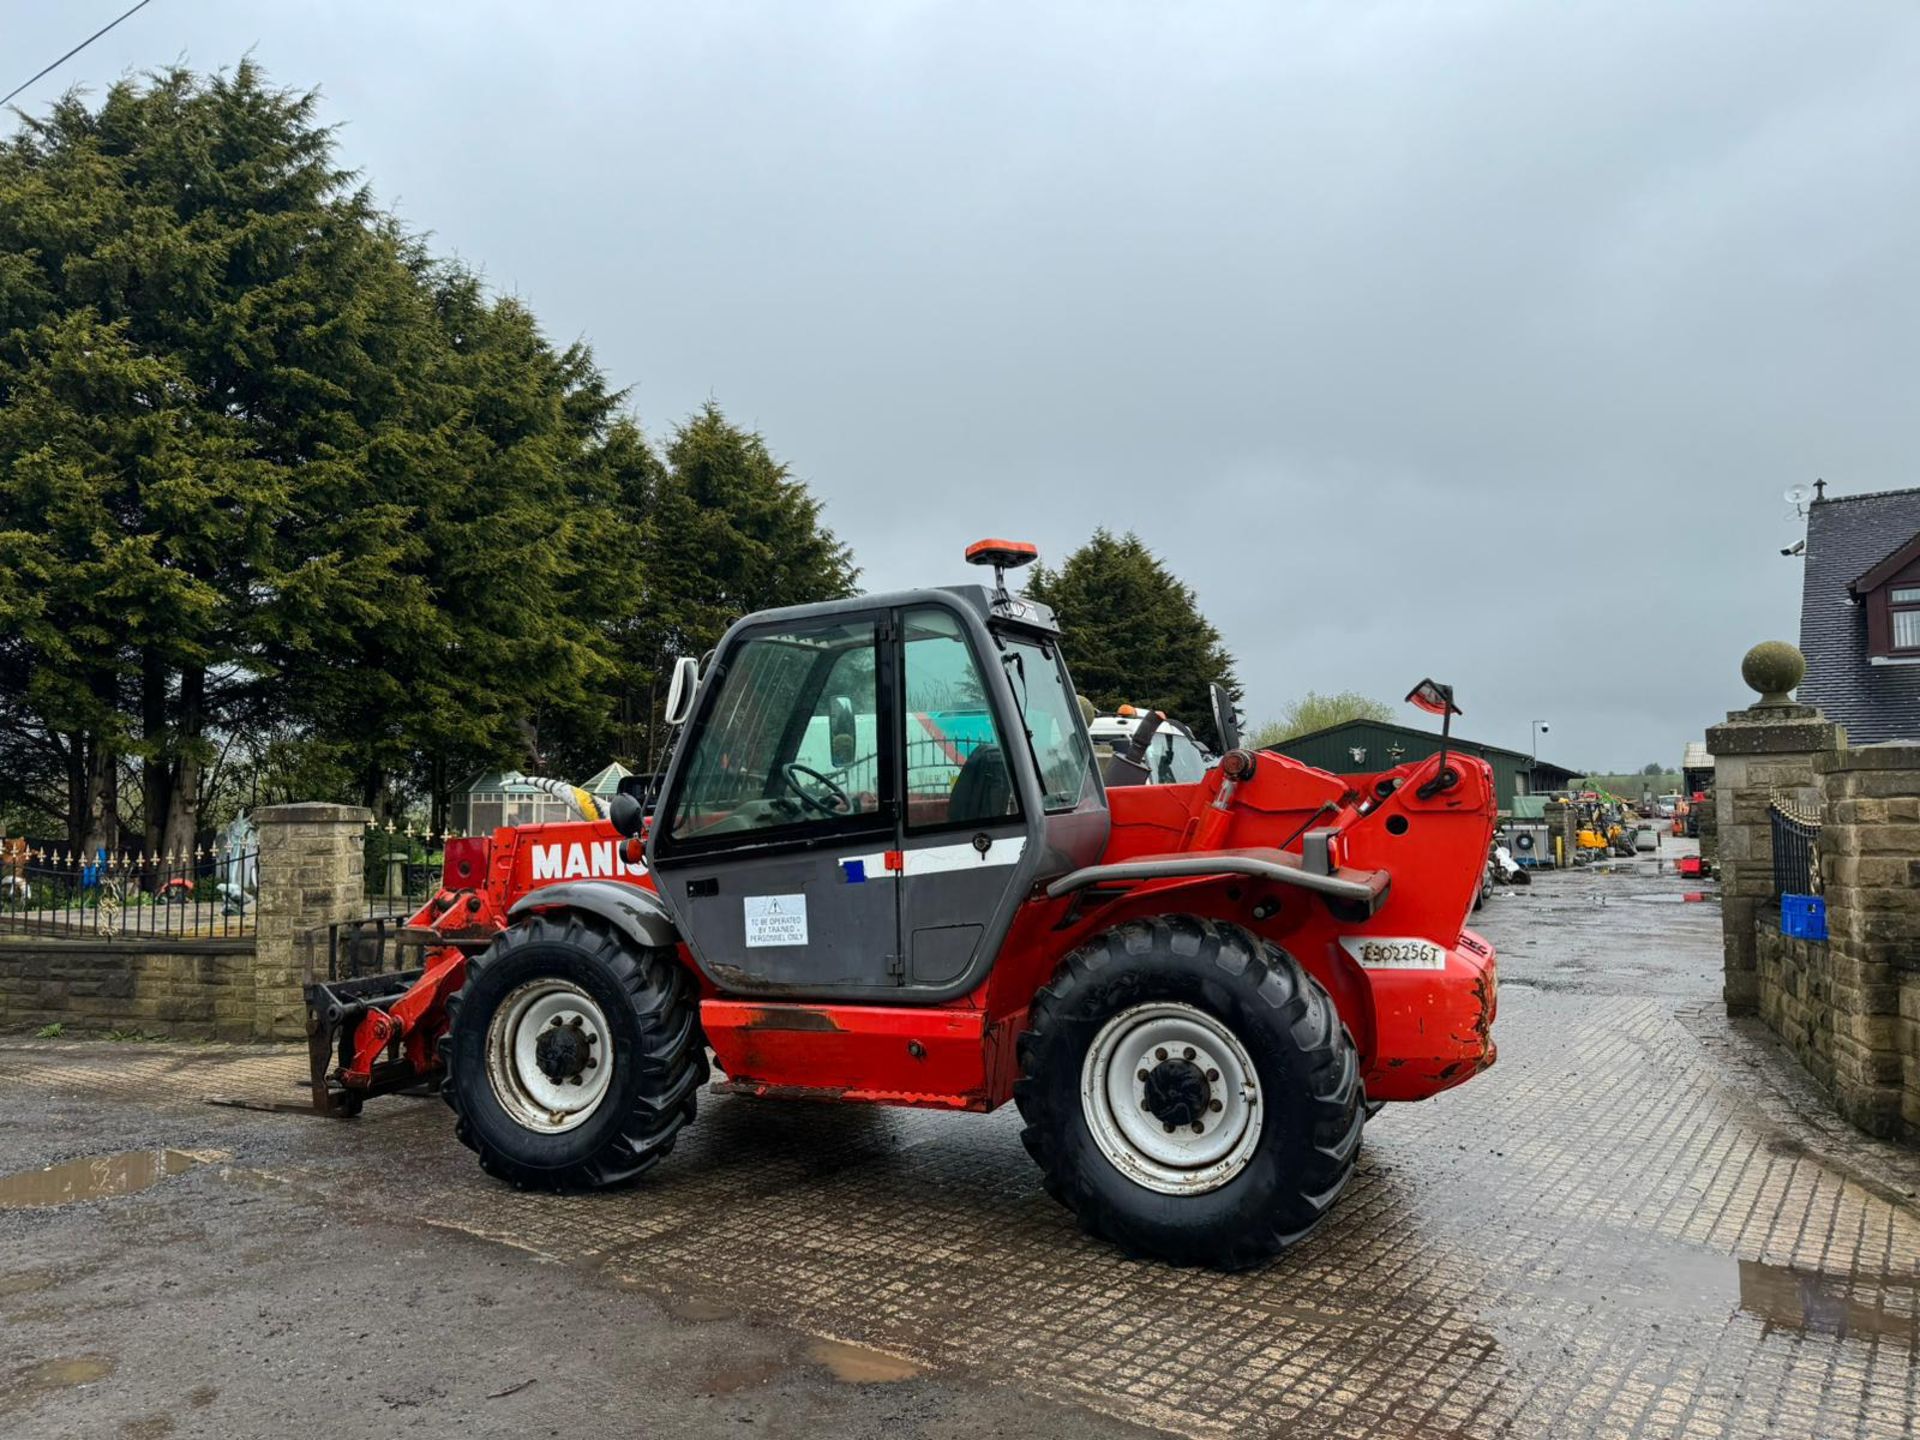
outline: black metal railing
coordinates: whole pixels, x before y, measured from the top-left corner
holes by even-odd
[[[410,916],[439,890],[442,875],[444,847],[451,834],[437,834],[411,827],[369,826],[364,851],[365,892],[369,915]]]
[[[252,934],[257,897],[258,853],[202,847],[189,854],[155,856],[97,851],[92,855],[56,849],[11,850],[0,861],[0,934],[77,939],[231,939]]]
[[[1775,798],[1769,808],[1773,862],[1773,886],[1775,899],[1787,894],[1812,895],[1822,892],[1817,845],[1821,824],[1818,816],[1794,806],[1791,802]]]

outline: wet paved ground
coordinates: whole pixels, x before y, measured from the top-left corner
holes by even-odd
[[[1642,860],[1496,893],[1479,925],[1503,950],[1499,1065],[1461,1089],[1418,1106],[1391,1107],[1370,1126],[1359,1175],[1326,1228],[1294,1253],[1255,1274],[1221,1276],[1128,1262],[1080,1234],[1040,1189],[1011,1116],[953,1117],[711,1099],[669,1162],[632,1193],[567,1199],[514,1193],[481,1177],[435,1100],[383,1100],[354,1125],[204,1105],[207,1093],[297,1102],[298,1058],[260,1051],[10,1042],[0,1047],[0,1171],[131,1148],[172,1147],[136,1194],[51,1208],[0,1208],[0,1433],[248,1434],[324,1412],[336,1433],[454,1421],[475,1433],[571,1433],[581,1415],[619,1411],[649,1433],[707,1435],[753,1420],[768,1434],[1124,1434],[1139,1426],[1190,1436],[1896,1437],[1913,1434],[1920,1386],[1920,1156],[1865,1140],[1831,1118],[1768,1043],[1718,1016],[1718,909],[1680,898],[1698,887]]]

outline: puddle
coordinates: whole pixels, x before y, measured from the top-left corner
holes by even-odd
[[[826,1367],[837,1380],[847,1383],[892,1383],[913,1379],[924,1373],[926,1367],[903,1357],[852,1343],[821,1339],[809,1342],[806,1348],[807,1358]]]
[[[0,1177],[0,1209],[56,1206],[92,1199],[122,1196],[135,1193],[216,1157],[203,1152],[166,1149],[125,1152],[109,1156],[80,1158],[40,1170]]]
[[[1764,1320],[1769,1329],[1787,1329],[1837,1338],[1881,1336],[1904,1340],[1910,1350],[1920,1349],[1920,1282],[1883,1276],[1838,1276],[1753,1261],[1739,1260],[1739,1308]]]
[[[1549,1293],[1581,1299],[1599,1312],[1624,1304],[1642,1318],[1704,1326],[1750,1317],[1761,1323],[1765,1332],[1873,1342],[1920,1358],[1920,1279],[1909,1273],[1830,1272],[1738,1258],[1688,1247],[1651,1245],[1550,1286]]]
[[[739,1316],[736,1310],[713,1301],[695,1297],[672,1297],[660,1296],[660,1303],[670,1317],[683,1322],[696,1324],[711,1323],[735,1319]]]
[[[716,1396],[729,1395],[766,1385],[779,1375],[786,1366],[778,1359],[767,1359],[731,1365],[711,1372],[700,1387],[703,1393]]]
[[[31,1363],[16,1371],[0,1384],[0,1411],[25,1407],[50,1394],[103,1380],[113,1372],[116,1362],[109,1356],[91,1354],[73,1357],[62,1357]]]

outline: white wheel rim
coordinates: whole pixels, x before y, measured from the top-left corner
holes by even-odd
[[[609,1089],[613,1066],[612,1043],[604,1013],[592,998],[569,981],[548,977],[527,982],[511,992],[496,1010],[488,1029],[486,1047],[489,1083],[502,1109],[520,1126],[539,1133],[558,1134],[580,1126],[598,1109]],[[546,1059],[562,1073],[557,1078],[542,1066],[542,1036],[551,1031],[558,1037],[547,1042]]]
[[[1119,1172],[1146,1188],[1168,1195],[1195,1195],[1219,1188],[1244,1169],[1258,1148],[1261,1128],[1258,1077],[1248,1050],[1225,1024],[1193,1006],[1169,1002],[1135,1006],[1114,1016],[1100,1029],[1086,1055],[1081,1082],[1082,1110],[1095,1143]],[[1198,1122],[1173,1123],[1164,1115],[1191,1113],[1166,1106],[1167,1081],[1182,1082],[1193,1095],[1191,1071],[1205,1078],[1204,1106]],[[1160,1075],[1150,1091],[1149,1078]]]

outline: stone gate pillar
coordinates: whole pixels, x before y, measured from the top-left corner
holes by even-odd
[[[1857,1125],[1875,1135],[1920,1138],[1920,744],[1881,743],[1820,758],[1826,803],[1818,848],[1826,884],[1834,1095],[1839,1110]]]
[[[1742,676],[1761,697],[1745,710],[1729,712],[1726,723],[1708,729],[1705,742],[1715,761],[1713,800],[1718,843],[1716,862],[1722,881],[1724,973],[1723,992],[1729,1015],[1754,1014],[1759,1000],[1755,924],[1757,912],[1773,898],[1770,802],[1778,794],[1813,809],[1820,801],[1814,758],[1845,748],[1845,732],[1814,708],[1794,703],[1790,693],[1804,674],[1805,662],[1796,647],[1777,641],[1756,645],[1742,661]]]
[[[319,803],[301,803],[264,807],[252,813],[258,836],[254,1039],[305,1039],[304,980],[304,938],[308,932],[360,915],[365,909],[363,866],[365,828],[371,812],[359,807]]]

